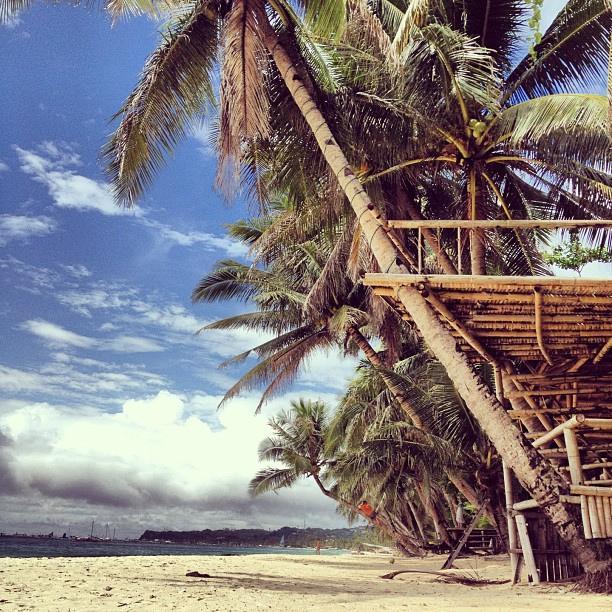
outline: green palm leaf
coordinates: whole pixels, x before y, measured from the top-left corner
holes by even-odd
[[[192,13],[171,24],[162,34],[162,43],[146,62],[138,84],[117,115],[122,117],[120,124],[103,150],[103,155],[107,165],[107,172],[113,184],[115,196],[120,203],[131,205],[136,201],[151,182],[154,175],[164,162],[165,155],[172,151],[178,140],[183,137],[189,122],[209,104],[215,104],[212,78],[218,39],[218,22],[205,3],[198,3]]]
[[[610,36],[612,25],[612,10],[609,0],[569,0],[543,36],[541,41],[535,48],[535,59],[528,55],[520,62],[509,76],[505,88],[504,101],[514,96],[521,100],[538,95],[570,91],[578,86],[587,90],[597,91],[602,89],[602,77],[607,67]]]

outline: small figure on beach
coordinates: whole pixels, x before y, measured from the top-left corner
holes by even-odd
[[[377,513],[375,509],[366,501],[368,500],[363,500],[358,506],[358,510],[367,518],[373,522],[374,524],[378,524],[377,517]]]
[[[463,506],[461,501],[459,498],[458,502],[459,502],[456,510],[455,521],[456,524],[458,528],[463,528],[465,522]]]
[[[315,548],[316,550],[316,554],[319,555],[320,555],[321,547],[321,543],[319,539],[318,541],[317,539]]]

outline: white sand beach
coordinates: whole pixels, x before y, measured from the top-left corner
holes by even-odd
[[[571,610],[610,610],[610,599],[605,596],[572,593],[568,586],[546,585],[535,587],[523,584],[514,587],[508,584],[477,587],[440,583],[435,576],[424,574],[403,574],[392,580],[380,579],[381,574],[402,569],[438,570],[444,557],[431,557],[421,560],[396,559],[392,566],[388,555],[303,556],[284,554],[221,557],[211,556],[106,557],[88,558],[0,559],[0,610],[63,611],[114,610],[249,611],[253,610],[314,611],[350,610],[354,612],[380,610],[477,610],[482,611],[513,610],[550,611]],[[459,559],[457,566],[465,573],[488,579],[507,579],[509,562],[503,557]],[[192,578],[185,575],[189,570],[210,574],[211,578]]]

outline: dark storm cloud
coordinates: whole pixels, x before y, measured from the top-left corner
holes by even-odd
[[[11,450],[13,443],[12,439],[7,436],[0,429],[0,494],[12,494],[18,492],[20,487],[14,471],[13,458]]]

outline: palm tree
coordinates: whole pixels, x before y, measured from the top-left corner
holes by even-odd
[[[330,426],[327,449],[336,458],[329,470],[336,482],[336,491],[355,500],[364,498],[380,500],[379,507],[392,516],[400,516],[405,524],[411,523],[415,506],[420,506],[433,522],[437,536],[448,545],[453,544],[446,528],[444,513],[439,510],[442,491],[448,484],[447,474],[457,470],[458,457],[451,444],[442,438],[428,434],[406,421],[394,401],[390,401],[379,378],[370,366],[362,365],[341,400]]]
[[[328,418],[326,406],[321,402],[300,400],[291,402],[291,408],[270,419],[269,423],[274,435],[264,440],[260,445],[259,456],[261,461],[273,461],[280,465],[261,469],[250,482],[249,490],[253,496],[293,486],[301,478],[312,478],[321,492],[349,511],[353,517],[358,515],[357,503],[340,496],[325,484],[329,465],[335,460],[325,453],[325,442],[328,426]],[[404,528],[400,533],[387,517],[382,514],[374,523],[394,540],[399,549],[410,554],[420,553],[418,538]]]
[[[214,271],[201,280],[193,295],[196,302],[236,299],[250,300],[258,307],[257,311],[224,318],[209,325],[204,329],[230,329],[240,327],[275,334],[273,338],[232,358],[222,365],[242,361],[251,353],[258,355],[260,361],[242,376],[225,394],[222,403],[244,390],[266,385],[257,410],[271,395],[276,394],[290,384],[313,352],[336,345],[352,352],[358,347],[386,386],[389,393],[415,426],[427,433],[432,431],[409,399],[410,389],[400,382],[391,368],[394,361],[412,345],[404,340],[403,347],[397,346],[398,321],[388,322],[384,317],[378,324],[368,303],[371,297],[362,285],[354,285],[341,266],[329,266],[330,258],[342,253],[342,234],[334,245],[327,236],[316,236],[301,244],[282,244],[288,237],[274,231],[278,224],[287,222],[286,203],[278,206],[280,212],[256,223],[243,222],[230,226],[230,233],[249,244],[256,259],[268,262],[265,269],[230,261],[220,262]],[[479,505],[480,499],[467,475],[451,471],[448,477],[471,504]],[[387,350],[378,353],[363,333],[382,338]],[[319,286],[326,272],[334,288]],[[323,295],[315,301],[312,297],[317,289]],[[408,350],[419,352],[423,349],[417,345]],[[274,241],[267,236],[271,231]],[[272,244],[271,253],[266,249]]]
[[[592,216],[597,219],[609,214],[612,189],[610,147],[605,132],[605,97],[582,93],[568,94],[576,86],[601,88],[611,21],[609,5],[605,0],[570,1],[537,44],[535,53],[512,65],[522,35],[519,28],[527,10],[526,3],[514,0],[487,4],[486,10],[478,0],[464,3],[433,2],[428,18],[415,25],[408,10],[394,30],[381,32],[376,45],[361,49],[363,32],[355,27],[347,41],[348,48],[339,47],[338,70],[344,70],[348,93],[341,98],[343,120],[356,126],[362,133],[351,133],[353,154],[366,159],[371,170],[366,182],[381,190],[392,177],[416,199],[430,218],[478,218],[564,216]],[[534,243],[524,236],[512,235],[502,241],[497,237],[487,258],[491,269],[509,247],[528,265],[510,266],[513,273],[524,270],[536,273],[544,271]],[[472,272],[481,274],[486,271],[481,239],[472,241]],[[398,135],[386,146],[381,146],[381,137],[390,132]],[[434,185],[445,195],[441,199],[431,192]],[[576,54],[581,45],[590,51]],[[550,78],[548,73],[559,74],[559,80]],[[377,123],[364,119],[375,116]]]

